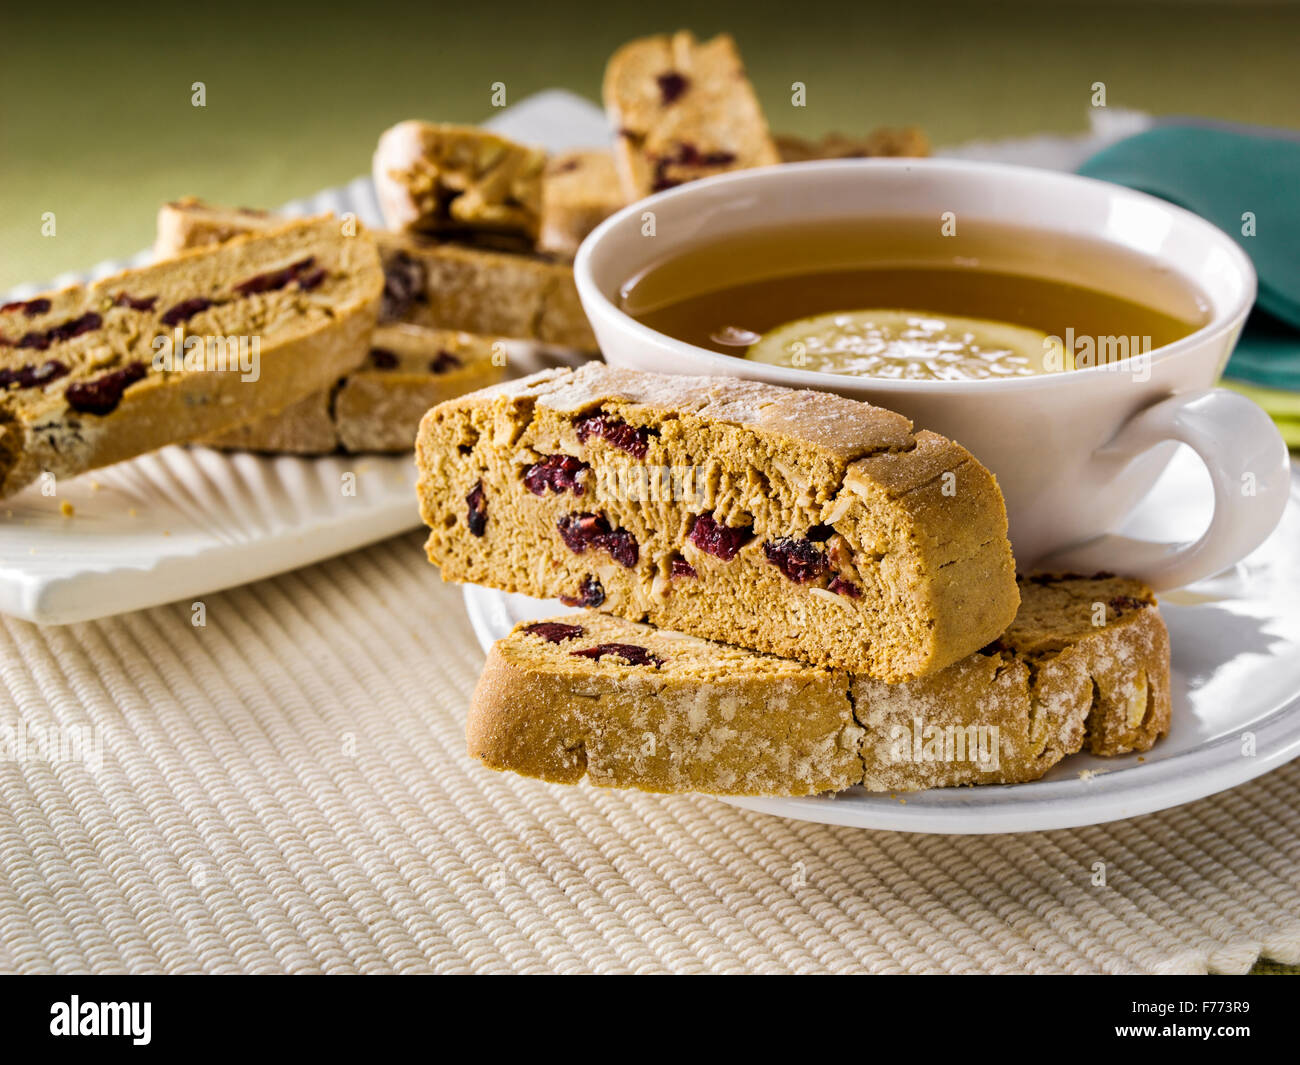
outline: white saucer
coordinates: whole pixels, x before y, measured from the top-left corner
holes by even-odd
[[[1211,580],[1163,596],[1161,608],[1171,635],[1173,720],[1171,733],[1148,754],[1106,759],[1081,754],[1066,759],[1040,781],[1016,785],[933,790],[892,796],[853,790],[833,796],[810,798],[731,798],[725,802],[793,819],[878,829],[954,834],[976,834],[1045,830],[1104,823],[1179,805],[1245,782],[1300,755],[1300,471],[1293,472],[1291,499],[1281,525],[1264,545],[1237,567]],[[1186,448],[1181,450],[1126,533],[1174,540],[1204,526],[1210,490],[1204,470]],[[467,585],[464,596],[471,623],[485,649],[520,621],[566,612],[558,604]],[[1253,754],[1243,754],[1248,734],[1253,734]],[[1123,572],[1122,559],[1111,568]]]

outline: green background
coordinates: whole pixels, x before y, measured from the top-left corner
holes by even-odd
[[[549,0],[403,5],[374,1],[362,4],[323,3],[292,9],[267,4],[59,6],[56,20],[40,4],[4,15],[5,58],[0,68],[0,290],[131,253],[150,243],[157,204],[186,193],[241,206],[273,206],[364,173],[378,132],[403,117],[474,121],[490,114],[490,85],[503,80],[511,100],[557,85],[597,99],[604,60],[616,45],[633,36],[686,26],[702,35],[726,28],[735,34],[775,129],[794,132],[861,131],[877,124],[920,123],[938,144],[1086,128],[1092,82],[1105,81],[1109,105],[1300,127],[1300,5],[1064,3],[939,5],[903,0],[891,4],[754,0],[742,5],[674,2],[619,4]],[[796,80],[808,85],[807,108],[791,107],[789,86]],[[195,80],[207,83],[207,107],[190,105]],[[56,236],[41,236],[41,216],[51,210],[57,218]]]

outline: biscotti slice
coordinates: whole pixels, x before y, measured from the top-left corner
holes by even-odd
[[[542,206],[542,177],[547,155],[540,149],[523,146],[494,133],[473,127],[405,120],[382,133],[373,158],[373,178],[384,223],[392,230],[458,238],[485,232],[518,237],[528,249],[537,242]]]
[[[775,164],[780,160],[753,88],[747,77],[733,38],[724,34],[700,44],[690,32],[637,39],[619,48],[608,61],[603,84],[604,108],[617,135],[614,157],[628,202],[700,177],[737,169]]]
[[[966,784],[1012,783],[1038,779],[1063,758],[1084,748],[1105,755],[1147,750],[1169,729],[1169,640],[1149,588],[1122,578],[1052,578],[1023,581],[1020,613],[1002,640],[928,677],[894,685],[707,641],[588,611],[522,624],[492,647],[472,700],[466,728],[469,753],[490,767],[559,783],[575,783],[585,775],[597,785],[655,791],[750,795],[803,795],[862,786],[871,791],[905,791]]]
[[[363,360],[384,283],[375,244],[368,234],[342,236],[338,220],[324,217],[294,222],[170,260],[5,306],[0,314],[0,496],[8,496],[45,473],[69,477],[174,443],[189,441],[284,407],[332,383]]]
[[[931,152],[929,141],[923,131],[916,127],[889,128],[881,127],[864,137],[852,137],[837,133],[828,134],[818,140],[789,135],[777,134],[775,141],[782,162],[797,162],[828,159],[894,157],[928,157]]]
[[[1013,619],[1018,601],[1003,498],[991,474],[960,446],[932,432],[913,433],[907,418],[859,401],[724,377],[685,377],[642,373],[590,363],[576,371],[549,371],[444,403],[425,416],[417,447],[422,515],[432,529],[427,552],[448,580],[479,583],[540,597],[558,597],[630,618],[750,648],[894,681],[934,672],[998,637]]]
[[[184,197],[179,200],[163,204],[157,216],[154,255],[159,260],[173,257],[189,249],[216,245],[243,234],[261,232],[283,226],[286,217],[250,208],[232,208],[210,205],[194,197]]]
[[[626,203],[611,152],[601,150],[586,150],[563,153],[551,158],[546,168],[543,185],[541,230],[538,245],[541,250],[564,256],[572,256],[583,239],[602,221]]]
[[[806,795],[843,790],[860,782],[862,729],[855,722],[844,673],[715,643],[588,611],[522,625],[492,647],[473,697],[466,727],[469,754],[490,767],[559,783],[576,783],[586,775],[596,785],[652,791],[752,795]]]
[[[580,304],[571,266],[540,254],[519,254],[423,240],[387,232],[377,234],[386,277],[385,298],[381,319],[503,337],[532,340],[559,347],[595,351],[596,340]]]
[[[504,341],[448,330],[437,330],[404,324],[377,325],[366,362],[328,389],[321,390],[276,414],[200,442],[219,449],[310,455],[332,453],[404,452],[413,449],[421,418],[433,405],[492,383],[504,377]]]

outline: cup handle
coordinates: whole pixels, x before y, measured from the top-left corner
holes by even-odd
[[[1218,388],[1174,395],[1135,414],[1094,454],[1099,460],[1116,462],[1120,469],[1151,448],[1170,439],[1191,446],[1207,469],[1214,489],[1214,516],[1204,534],[1194,542],[1162,543],[1106,534],[1054,553],[1034,568],[1057,572],[1091,572],[1113,570],[1142,579],[1157,591],[1171,590],[1211,576],[1234,565],[1260,545],[1277,526],[1286,507],[1290,486],[1290,463],[1287,447],[1274,423],[1259,406],[1238,393]]]

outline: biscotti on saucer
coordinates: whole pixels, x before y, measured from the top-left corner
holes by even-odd
[[[388,229],[442,237],[477,236],[487,233],[519,239],[524,248],[532,249],[539,233],[542,204],[542,177],[547,155],[540,149],[524,146],[489,131],[478,128],[411,120],[396,124],[381,135],[373,159],[373,177],[380,208]]]
[[[865,733],[855,720],[844,673],[715,643],[591,611],[522,624],[492,647],[472,699],[466,728],[469,754],[492,768],[561,783],[575,783],[587,775],[597,785],[663,792],[802,795],[847,789],[861,780],[860,746]]]
[[[225,450],[248,450],[307,455],[333,453],[400,452],[412,450],[421,418],[431,407],[450,398],[493,383],[504,375],[503,362],[498,356],[499,341],[475,335],[403,324],[377,325],[366,362],[343,379],[276,414],[200,442]]]
[[[590,363],[576,371],[548,371],[444,403],[425,416],[417,445],[422,515],[432,530],[426,549],[447,580],[473,582],[544,598],[555,597],[707,638],[895,681],[935,672],[997,638],[1014,619],[1018,598],[1002,496],[991,474],[960,446],[932,432],[914,432],[907,418],[862,402],[735,379],[647,374]]]
[[[753,88],[748,79],[733,39],[724,33],[702,43],[687,31],[643,38],[624,44],[609,58],[602,87],[605,109],[617,136],[614,154],[625,197],[629,202],[692,180],[737,169],[775,164],[781,161]]]
[[[0,496],[9,496],[45,472],[62,478],[232,427],[252,417],[276,412],[342,377],[364,358],[384,282],[371,235],[343,236],[338,220],[326,217],[290,223],[159,263],[5,306],[0,314]]]
[[[1169,729],[1169,640],[1149,589],[1135,581],[1101,577],[1036,577],[1023,582],[1020,612],[1003,639],[928,677],[895,685],[741,649],[589,611],[522,624],[491,648],[466,721],[468,752],[489,767],[560,783],[575,783],[585,776],[597,785],[662,792],[797,796],[862,787],[872,791],[905,791],[966,784],[1012,783],[1037,779],[1065,757],[1084,749],[1103,756],[1146,750]]]

